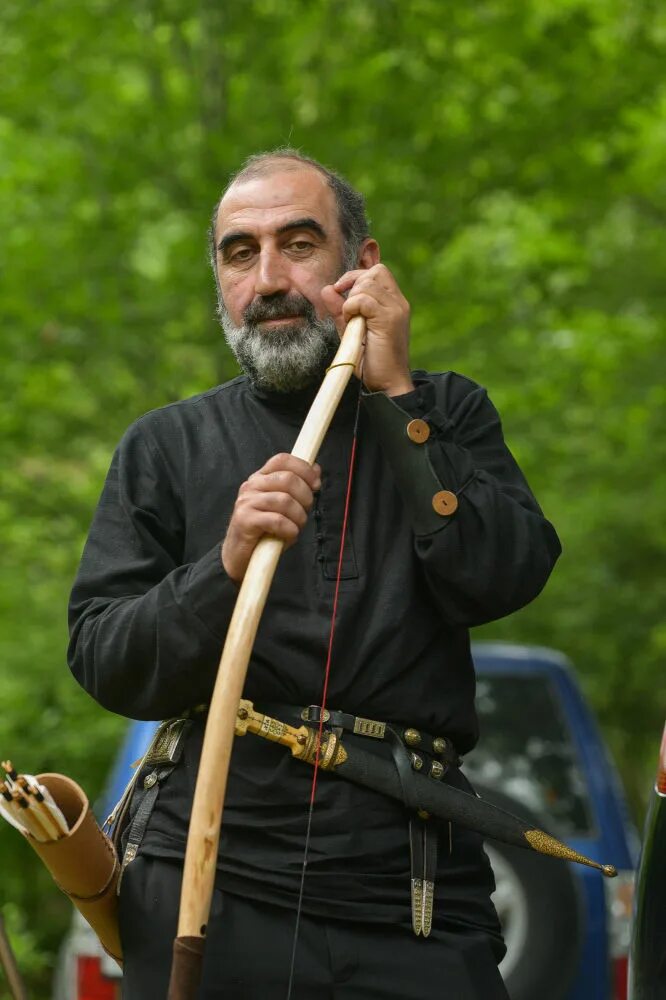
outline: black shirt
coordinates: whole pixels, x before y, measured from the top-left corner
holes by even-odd
[[[328,706],[370,718],[401,722],[452,738],[461,754],[473,748],[477,735],[468,627],[504,616],[531,600],[541,590],[559,553],[559,543],[504,443],[498,415],[481,387],[460,375],[415,373],[416,391],[393,400],[404,414],[404,425],[413,417],[426,419],[431,432],[425,448],[441,487],[458,495],[455,514],[436,519],[434,530],[415,529],[414,511],[431,503],[420,482],[405,486],[400,454],[411,444],[406,435],[387,431],[374,393],[361,406],[349,530],[344,556]],[[208,700],[238,588],[221,567],[220,546],[241,483],[276,453],[290,451],[312,397],[307,393],[287,396],[258,393],[244,376],[195,397],[146,414],[129,429],[115,453],[70,599],[70,665],[79,682],[102,706],[133,718],[164,719]],[[244,695],[255,702],[320,703],[358,389],[349,386],[321,448],[322,488],[298,541],[280,560],[251,659]],[[409,919],[409,864],[403,807],[329,775],[321,775],[315,809],[304,903],[307,912],[378,919]],[[297,895],[311,771],[282,749],[249,736],[235,741],[220,846],[220,881],[236,892],[289,904]],[[182,764],[164,784],[143,849],[182,858],[202,731],[195,725]],[[488,890],[489,872],[479,864],[479,839],[454,831],[452,856],[439,856],[446,919],[484,922],[469,901],[469,885]],[[460,771],[450,780],[465,785]]]

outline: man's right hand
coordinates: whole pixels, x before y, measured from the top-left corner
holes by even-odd
[[[321,470],[318,464],[313,466],[289,454],[279,454],[274,456],[260,469],[241,485],[221,551],[222,564],[229,577],[240,584],[256,544],[264,534],[281,539],[287,548],[293,545],[306,522],[308,513],[313,503],[313,492],[321,487]]]

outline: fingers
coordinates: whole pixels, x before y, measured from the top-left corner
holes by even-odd
[[[352,288],[356,281],[369,274],[369,270],[373,270],[375,268],[367,270],[365,269],[359,269],[347,272],[340,277],[331,287],[335,289],[335,291],[341,295],[348,291]]]
[[[236,505],[237,511],[248,518],[250,529],[254,532],[259,521],[265,522],[265,518],[258,516],[265,514],[277,515],[274,519],[279,524],[284,520],[290,521],[300,530],[305,523],[312,503],[312,495],[311,491],[302,501],[285,492],[263,491],[264,487],[255,491],[249,483],[241,487]],[[243,511],[246,506],[250,511]],[[277,537],[282,537],[280,532]],[[240,525],[245,527],[244,522]]]
[[[313,502],[313,494],[321,485],[321,471],[318,465],[313,466],[291,455],[279,454],[271,458],[262,469],[252,475],[241,485],[235,507],[234,516],[239,515],[241,528],[250,534],[265,533],[266,518],[258,515],[271,514],[278,530],[277,537],[291,538],[293,534],[290,526],[283,524],[287,520],[299,530],[304,525]]]
[[[358,291],[344,303],[342,314],[346,324],[355,316],[362,316],[369,320],[380,320],[385,316],[387,321],[389,318],[389,310],[385,305],[371,294]]]
[[[273,457],[259,470],[253,474],[241,485],[221,551],[222,562],[229,576],[240,584],[254,548],[261,537],[267,534],[280,539],[288,546],[294,543],[307,520],[307,516],[313,502],[313,493],[321,487],[321,469],[291,455],[280,454]]]
[[[248,550],[248,560],[258,540],[265,535],[269,535],[289,544],[293,544],[297,539],[300,531],[307,519],[306,515],[285,507],[282,514],[278,508],[278,503],[272,508],[270,504],[265,509],[253,508],[251,523],[248,519],[244,524],[238,523],[236,527],[237,535],[235,540],[239,554],[241,549]]]
[[[322,297],[339,330],[342,331],[351,318],[357,315],[379,322],[379,329],[401,326],[409,322],[409,306],[392,274],[384,264],[378,264],[368,269],[358,269],[347,272],[334,283],[322,290]]]
[[[400,322],[408,322],[409,308],[392,274],[384,264],[378,264],[370,268],[353,270],[345,273],[332,285],[326,286],[321,293],[325,305],[335,322],[339,333],[342,334],[349,320],[359,314],[370,320],[379,320],[382,326],[391,327]]]
[[[369,268],[352,270],[343,275],[326,290],[325,304],[330,308],[340,333],[353,317],[360,315],[366,320],[366,340],[362,380],[370,391],[384,391],[391,395],[398,395],[412,390],[409,357],[410,307],[391,272],[385,265],[378,263]]]
[[[255,475],[264,475],[290,473],[304,481],[308,484],[311,490],[319,490],[321,483],[321,467],[316,463],[312,465],[293,455],[286,453],[281,453],[271,457]]]
[[[391,295],[399,293],[398,285],[389,269],[383,264],[377,264],[371,268],[354,270],[346,273],[332,286],[338,294],[343,295],[353,289],[353,295],[362,290],[368,292],[378,299],[384,298],[387,294]]]

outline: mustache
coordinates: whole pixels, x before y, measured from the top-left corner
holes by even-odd
[[[316,319],[314,307],[306,297],[297,293],[285,293],[280,292],[267,296],[260,296],[250,303],[243,312],[243,319],[249,326],[264,320],[278,319],[296,317],[302,317],[313,323]]]

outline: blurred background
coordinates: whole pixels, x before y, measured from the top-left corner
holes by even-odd
[[[0,468],[0,751],[28,771],[64,770],[96,797],[126,723],[98,708],[71,678],[65,662],[67,595],[113,449],[127,425],[141,413],[231,378],[236,373],[215,318],[214,286],[206,258],[205,227],[227,176],[248,154],[280,144],[294,145],[345,174],[367,197],[373,230],[413,309],[413,366],[461,371],[486,386],[503,416],[506,438],[563,541],[564,554],[544,595],[524,611],[474,636],[550,645],[571,656],[615,755],[637,820],[647,796],[664,716],[666,493],[665,399],[666,7],[655,0],[409,0],[86,0],[5,0],[0,11],[0,276],[0,418],[2,449]],[[36,996],[45,995],[55,950],[71,909],[14,831],[2,827],[0,905]]]

